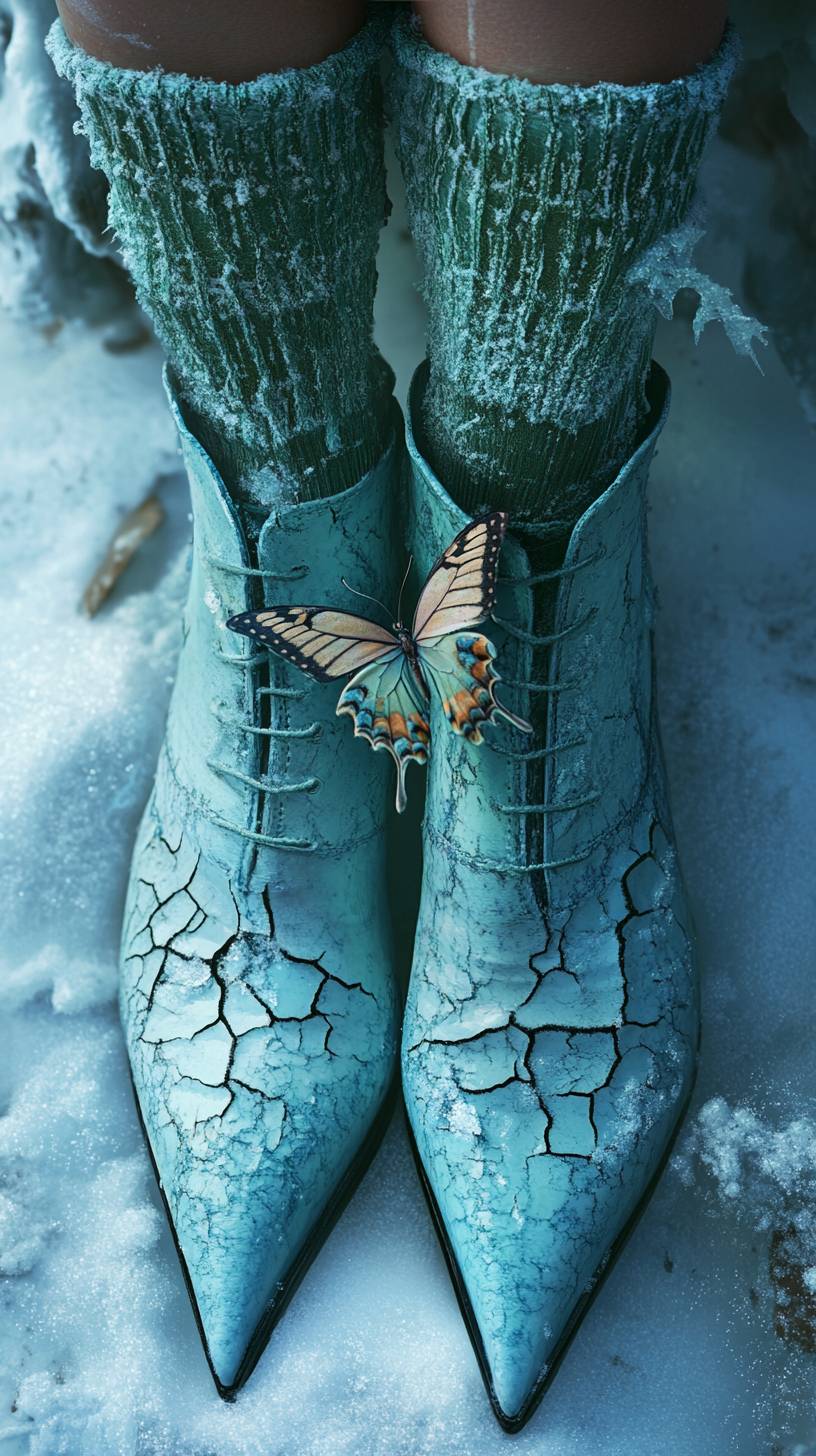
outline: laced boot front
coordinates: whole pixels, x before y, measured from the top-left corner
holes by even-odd
[[[254,525],[237,512],[212,463],[175,410],[192,492],[194,535],[192,573],[179,666],[157,776],[135,849],[123,933],[121,1007],[139,1109],[215,1382],[228,1397],[246,1380],[299,1279],[370,1161],[385,1125],[394,1074],[398,1008],[384,882],[383,826],[392,789],[385,764],[353,739],[335,713],[336,695],[226,630],[227,617],[295,592],[309,601],[331,599],[343,575],[372,582],[380,593],[394,595],[400,565],[394,554],[395,447],[352,489],[329,499],[284,507]]]
[[[498,732],[481,751],[452,735],[439,714],[431,726],[433,743],[424,834],[424,877],[402,1052],[405,1097],[421,1172],[496,1416],[508,1430],[519,1430],[547,1386],[603,1272],[654,1184],[691,1091],[699,1016],[685,905],[674,852],[654,706],[650,581],[646,556],[644,494],[649,464],[665,414],[668,382],[655,366],[650,383],[651,414],[641,446],[574,528],[561,566],[545,572],[535,570],[536,527],[505,541],[496,614],[486,629],[496,647],[503,694],[513,709],[539,726],[535,737],[510,744]],[[423,570],[465,520],[410,439],[413,547]],[[552,630],[541,630],[549,607]]]

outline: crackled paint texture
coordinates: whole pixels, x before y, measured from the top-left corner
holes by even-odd
[[[573,532],[558,592],[545,729],[524,762],[495,730],[481,755],[436,724],[425,826],[425,868],[418,930],[403,1040],[403,1072],[408,1110],[419,1152],[478,1328],[497,1406],[510,1420],[519,1416],[543,1380],[571,1317],[658,1170],[694,1077],[698,1013],[685,910],[672,841],[652,708],[651,589],[645,554],[644,487],[668,392],[665,376],[655,368],[650,385],[651,417],[643,445]],[[532,692],[511,684],[530,681],[542,653],[534,651],[535,593],[525,552],[510,536],[503,553],[494,635],[507,701],[528,716]],[[414,543],[422,571],[463,519],[410,441]],[[530,823],[540,763],[545,765],[545,863],[553,867],[532,873]],[[425,377],[414,386],[413,410]]]
[[[178,1243],[190,1279],[213,1371],[222,1388],[236,1384],[253,1334],[284,1297],[294,1267],[325,1224],[346,1177],[356,1172],[381,1121],[394,1072],[397,1008],[385,896],[376,892],[383,870],[382,831],[389,788],[385,767],[348,734],[334,712],[336,692],[314,685],[226,631],[224,618],[253,604],[259,579],[266,590],[329,600],[343,574],[392,589],[393,450],[356,487],[331,501],[283,509],[269,518],[252,548],[217,473],[176,412],[194,501],[194,557],[181,657],[155,789],[145,814],[134,857],[123,935],[121,1005],[136,1093]],[[347,784],[354,779],[359,802],[348,803]]]

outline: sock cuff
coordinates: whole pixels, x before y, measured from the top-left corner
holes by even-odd
[[[154,68],[145,71],[118,67],[88,54],[69,39],[60,20],[54,21],[44,43],[58,73],[72,83],[80,106],[87,100],[130,108],[149,99],[171,102],[175,108],[227,105],[240,111],[277,104],[282,100],[313,105],[335,104],[345,88],[353,89],[355,83],[380,61],[389,28],[383,17],[373,16],[343,49],[308,67],[266,73],[246,82],[222,82]]]
[[[715,55],[692,75],[668,82],[633,86],[605,83],[587,87],[540,84],[471,67],[429,46],[415,19],[399,16],[391,34],[396,63],[389,82],[388,103],[396,131],[414,235],[425,264],[425,291],[429,306],[428,350],[435,397],[440,399],[442,379],[480,407],[496,405],[529,422],[552,421],[572,432],[609,412],[652,335],[656,313],[647,285],[634,272],[650,248],[685,222],[693,199],[700,159],[716,121],[740,48],[730,25]]]
[[[503,205],[528,210],[535,225],[545,198],[548,211],[580,207],[582,217],[637,226],[637,254],[684,219],[692,197],[700,158],[716,124],[741,48],[730,23],[715,54],[692,74],[667,82],[628,86],[604,82],[588,87],[537,83],[472,67],[430,46],[423,38],[417,16],[399,16],[391,33],[396,66],[390,85],[392,118],[403,138],[403,152],[428,157],[440,152],[430,172],[445,193],[450,186],[451,215],[475,236],[474,223],[482,228],[492,209]]]
[[[713,119],[717,118],[742,51],[737,32],[729,20],[716,52],[692,73],[670,81],[629,85],[604,81],[586,87],[560,83],[540,83],[466,64],[431,46],[423,37],[420,20],[413,12],[397,16],[391,30],[391,45],[399,67],[455,92],[457,103],[480,103],[508,107],[551,125],[563,122],[565,113],[580,114],[584,123],[608,126],[629,122],[639,114],[656,126],[664,122],[676,127],[679,118],[690,110],[705,113]]]

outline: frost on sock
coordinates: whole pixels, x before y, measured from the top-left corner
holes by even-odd
[[[344,50],[315,65],[233,85],[166,72],[121,70],[94,59],[71,44],[58,21],[49,34],[48,47],[58,71],[73,82],[94,165],[110,178],[110,218],[143,306],[153,320],[197,430],[231,487],[265,504],[282,493],[299,500],[328,495],[356,482],[380,454],[388,427],[389,375],[371,340],[377,238],[386,213],[379,72],[383,29],[371,21]]]
[[[466,66],[426,44],[415,19],[404,18],[393,29],[396,62],[389,95],[414,235],[425,265],[430,373],[421,422],[431,463],[464,509],[501,505],[565,530],[613,477],[634,443],[646,410],[644,393],[658,308],[696,273],[683,256],[674,288],[666,275],[666,238],[677,240],[691,206],[700,156],[718,116],[735,62],[736,42],[730,29],[712,60],[690,77],[635,87],[541,85]],[[733,304],[735,333],[746,323]]]

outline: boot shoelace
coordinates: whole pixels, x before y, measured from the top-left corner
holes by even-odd
[[[596,610],[592,609],[580,619],[558,632],[543,634],[532,633],[494,614],[491,620],[514,639],[534,648],[552,648],[589,625],[596,618]],[[545,817],[560,813],[580,810],[596,803],[600,797],[599,790],[593,790],[582,798],[563,803],[511,804],[497,806],[501,814],[518,816],[539,815]],[[490,743],[492,751],[522,763],[554,758],[560,753],[584,747],[590,742],[590,734],[566,741],[525,751],[503,748],[500,744]],[[503,584],[529,588],[550,583],[573,575],[601,558],[603,550],[599,548],[584,559],[571,565],[521,578],[502,578]],[[499,871],[514,874],[530,874],[553,870],[582,862],[592,851],[588,848],[582,852],[565,858],[521,865],[515,862],[504,862],[495,866]],[[502,678],[507,685],[525,690],[532,694],[556,695],[571,691],[580,685],[580,679],[542,682],[508,678]]]
[[[222,705],[216,702],[210,708],[219,723],[243,733],[268,740],[318,739],[323,732],[321,724],[315,721],[303,728],[262,727],[225,713]],[[263,793],[277,796],[300,793],[314,793],[321,787],[321,780],[315,777],[292,783],[281,783],[253,777],[215,759],[207,759],[208,766],[216,773],[236,780]],[[309,853],[317,849],[316,841],[264,834],[234,823],[216,815],[210,815],[213,822],[241,837],[271,848]],[[309,573],[305,565],[295,567],[286,573],[230,563],[207,553],[205,558],[210,566],[230,574],[244,578],[289,582],[301,579]],[[217,660],[250,671],[270,663],[269,653],[264,650],[244,653],[228,653],[213,643],[212,650]],[[270,685],[254,689],[255,696],[301,702],[311,690]]]
[[[212,710],[218,721],[241,732],[269,739],[317,739],[322,732],[321,724],[314,722],[305,728],[263,728],[224,714],[220,705],[212,704]],[[552,647],[588,625],[597,614],[592,610],[583,617],[558,633],[534,634],[494,614],[491,619],[511,637],[533,648]],[[208,766],[217,773],[235,779],[259,791],[274,795],[318,791],[321,781],[315,777],[299,782],[285,784],[254,778],[215,760],[208,760]],[[233,823],[220,816],[211,815],[214,823],[249,840],[270,847],[309,853],[317,848],[316,841],[267,835]],[[523,816],[537,814],[544,816],[577,810],[596,804],[601,794],[594,791],[581,799],[561,804],[512,804],[499,806],[500,813]],[[302,579],[309,571],[305,564],[285,573],[241,566],[207,554],[208,563],[220,570],[245,578],[290,581]],[[559,753],[586,746],[590,737],[584,736],[560,744],[524,751],[503,748],[497,744],[490,744],[492,750],[519,762],[529,762],[554,757]],[[503,579],[512,586],[532,588],[567,577],[600,559],[603,551],[599,550],[582,560],[569,566],[516,579]],[[524,865],[508,862],[495,866],[503,872],[528,875],[582,862],[591,852],[587,851],[565,858]],[[580,684],[578,679],[548,683],[506,678],[505,684],[536,694],[555,695],[573,690]],[[213,653],[219,661],[250,670],[269,662],[268,652],[227,653],[213,644]],[[295,701],[301,701],[309,690],[271,686],[255,688],[256,695]]]

